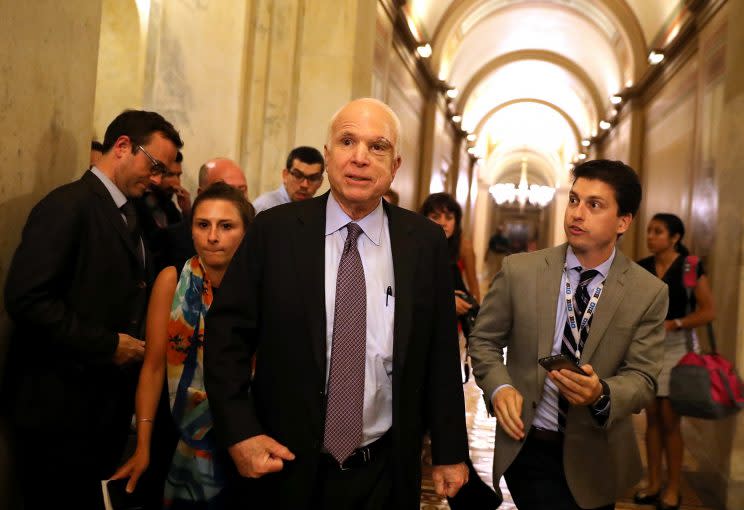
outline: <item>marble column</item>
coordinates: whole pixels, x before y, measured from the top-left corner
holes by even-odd
[[[375,34],[375,3],[363,0],[254,0],[249,17],[246,43],[252,57],[246,66],[240,159],[247,171],[251,199],[281,184],[281,173],[289,150],[300,145],[310,145],[322,150],[326,137],[328,121],[336,110],[352,98],[371,96],[373,47]],[[320,191],[327,189],[327,181]]]
[[[726,71],[723,113],[719,141],[720,152],[717,156],[720,165],[717,170],[718,212],[713,256],[715,260],[712,281],[717,307],[716,327],[719,350],[733,361],[739,373],[744,375],[744,245],[743,232],[744,214],[740,198],[744,195],[744,181],[742,177],[742,162],[744,158],[744,145],[741,140],[744,129],[744,34],[738,21],[744,19],[744,0],[730,0],[727,4],[728,16],[726,50]],[[740,413],[736,417],[718,422],[706,423],[705,431],[708,444],[721,456],[717,459],[723,484],[724,503],[727,509],[744,509],[744,414]]]
[[[85,0],[37,0],[30,2],[0,0],[0,32],[4,41],[0,46],[0,59],[3,77],[0,89],[0,223],[0,286],[4,286],[10,260],[19,242],[21,230],[32,206],[53,188],[79,177],[88,166],[93,114],[101,9],[101,2]],[[0,424],[0,508],[15,508],[6,432],[4,424]],[[9,321],[0,296],[0,373],[2,373],[8,343]]]

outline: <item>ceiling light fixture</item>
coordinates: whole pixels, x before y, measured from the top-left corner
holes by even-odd
[[[585,153],[579,153],[578,155],[578,159],[581,160],[585,160],[587,156]]]
[[[489,187],[489,192],[492,196],[498,205],[517,202],[520,206],[523,209],[527,202],[538,207],[544,207],[551,202],[555,194],[555,188],[548,186],[543,186],[535,184],[529,185],[527,179],[527,158],[522,158],[520,180],[517,186],[513,183],[498,183]]]
[[[653,50],[649,53],[648,58],[648,60],[649,64],[653,65],[657,65],[663,61],[665,57],[664,53],[660,51]]]
[[[471,133],[467,135],[467,140],[471,142],[475,142],[477,140],[477,136],[475,133]]]
[[[454,123],[460,123],[462,120],[462,116],[460,115],[453,115],[451,118]]]
[[[610,128],[611,126],[611,125],[608,121],[604,120],[603,120],[599,122],[599,126],[602,130],[606,130]]]
[[[581,145],[584,147],[589,147],[591,145],[591,141],[587,139],[585,139],[581,141]]]
[[[619,95],[618,96],[617,94],[610,97],[610,102],[614,105],[618,105],[622,103],[623,102],[623,98]]]
[[[449,88],[446,92],[446,96],[451,99],[455,99],[459,94],[459,90],[455,87],[451,87],[453,88]]]
[[[423,58],[427,58],[431,57],[432,53],[432,49],[429,43],[427,43],[424,45],[418,46],[416,50],[419,55]]]

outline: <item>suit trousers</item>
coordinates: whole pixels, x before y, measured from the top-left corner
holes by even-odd
[[[525,442],[519,453],[504,474],[505,479],[515,504],[521,510],[584,510],[576,502],[566,481],[563,463],[563,441],[543,440],[536,437],[532,430],[524,440]],[[612,504],[595,509],[598,510],[614,510],[616,505]]]

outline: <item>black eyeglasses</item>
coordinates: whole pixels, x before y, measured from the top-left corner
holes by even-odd
[[[291,167],[288,171],[293,178],[300,182],[306,178],[309,183],[316,183],[321,181],[323,177],[323,171],[319,172],[308,175],[297,169]]]
[[[167,167],[163,163],[156,159],[151,155],[140,145],[136,147],[141,150],[150,160],[152,164],[150,172],[153,176],[161,176],[165,175],[168,171]]]

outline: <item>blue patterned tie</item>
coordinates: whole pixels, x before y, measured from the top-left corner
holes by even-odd
[[[339,265],[336,287],[335,306],[328,390],[328,399],[324,435],[324,447],[339,463],[343,463],[361,443],[362,432],[366,347],[366,288],[364,271],[357,245],[357,239],[363,231],[356,223],[349,223],[346,228],[348,233]]]
[[[583,272],[581,267],[573,268],[581,272],[578,286],[575,292],[574,298],[577,327],[580,326],[583,315],[590,300],[589,294],[587,289],[588,285],[599,272],[596,270],[588,270]],[[561,353],[566,355],[574,360],[577,347],[567,317],[567,320],[564,326],[563,339],[561,346]],[[565,432],[566,422],[566,417],[569,407],[569,402],[559,393],[558,427],[561,432]],[[583,347],[587,337],[591,319],[584,329],[580,330],[580,347]]]

